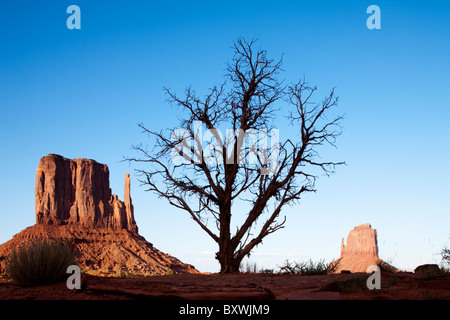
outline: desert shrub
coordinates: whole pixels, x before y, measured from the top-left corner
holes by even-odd
[[[261,268],[260,273],[271,275],[274,275],[275,273],[276,272],[272,269],[262,269]]]
[[[7,265],[7,274],[21,286],[32,286],[51,283],[61,280],[67,276],[66,272],[68,266],[76,264],[75,254],[68,245],[60,242],[45,240],[40,241],[25,245],[13,251]]]
[[[397,268],[389,264],[382,261],[379,261],[377,264],[381,272],[386,272],[393,273],[397,272]]]
[[[264,266],[259,266],[256,262],[246,261],[246,263],[241,262],[240,266],[239,267],[239,272],[244,273],[255,273],[273,275],[277,273],[272,269],[262,267]]]
[[[0,273],[0,283],[4,282],[8,282],[12,280],[11,279],[6,273]]]
[[[425,280],[435,280],[442,277],[446,277],[450,275],[450,270],[446,268],[445,267],[442,263],[441,266],[433,267],[431,267],[431,266],[421,271],[421,273],[425,275],[424,281]]]
[[[168,269],[165,274],[166,275],[175,275],[176,273],[174,270],[170,269]]]
[[[339,265],[338,261],[331,261],[330,263],[326,263],[325,260],[320,260],[317,262],[313,262],[311,259],[307,262],[290,262],[286,260],[284,265],[280,267],[280,273],[292,274],[313,275],[325,275],[333,273],[336,271]]]

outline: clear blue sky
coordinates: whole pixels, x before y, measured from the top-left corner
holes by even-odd
[[[369,221],[378,231],[380,256],[401,268],[413,268],[421,263],[440,262],[439,250],[450,241],[450,2],[446,1],[212,1],[6,1],[0,3],[0,173],[0,244],[34,222],[34,195],[35,173],[40,157],[55,152],[69,158],[92,158],[109,166],[112,190],[123,200],[123,176],[129,171],[132,175],[132,193],[136,219],[142,235],[159,249],[194,265],[201,271],[219,271],[215,258],[216,244],[186,215],[139,187],[132,167],[121,161],[123,155],[134,155],[130,145],[147,141],[135,124],[142,122],[154,130],[172,127],[177,123],[177,110],[166,103],[162,87],[169,87],[179,92],[190,85],[200,93],[222,81],[226,62],[231,60],[233,52],[230,48],[237,37],[256,38],[271,57],[278,58],[284,53],[284,78],[291,82],[303,77],[319,87],[319,100],[334,86],[340,99],[340,112],[346,114],[343,134],[338,141],[338,149],[328,149],[324,156],[348,162],[330,178],[322,177],[317,184],[318,192],[304,197],[302,204],[285,210],[287,217],[286,228],[271,235],[254,252],[250,260],[269,269],[281,265],[285,259],[331,259],[339,257],[341,240],[356,225]],[[67,30],[67,7],[73,3],[81,7],[81,30]],[[368,30],[366,8],[374,3],[381,8],[381,30]],[[284,129],[280,127],[280,139]]]

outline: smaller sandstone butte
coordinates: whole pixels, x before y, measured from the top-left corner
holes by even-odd
[[[355,227],[352,231],[349,232],[347,239],[347,246],[344,245],[344,238],[342,238],[341,251],[341,256],[348,255],[360,255],[373,256],[378,257],[378,253],[377,232],[374,228],[373,230],[368,222]]]
[[[90,159],[67,159],[59,155],[51,154],[40,159],[36,175],[35,199],[36,213],[36,223],[51,225],[80,225],[86,227],[124,229],[134,232],[138,231],[134,217],[134,212],[130,194],[130,174],[125,174],[125,187],[124,202],[120,201],[116,195],[112,194],[109,184],[109,171],[107,166]]]
[[[341,249],[341,255],[339,261],[339,265],[337,272],[344,270],[348,270],[352,272],[366,272],[368,267],[372,265],[376,265],[382,262],[378,255],[377,231],[370,226],[369,222],[355,227],[349,233],[347,239],[347,245],[344,244],[344,238],[342,238]]]

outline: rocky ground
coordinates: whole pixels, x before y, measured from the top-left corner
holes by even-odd
[[[381,273],[381,290],[367,290],[366,281],[369,275],[364,273],[308,276],[297,275],[261,274],[246,273],[233,275],[203,274],[186,274],[129,278],[117,278],[83,275],[83,286],[81,290],[71,290],[67,289],[65,282],[34,287],[24,288],[18,286],[4,275],[0,277],[0,300],[128,300],[139,299],[162,300],[301,300],[450,300],[450,277],[446,275],[422,275],[410,273]]]
[[[125,229],[119,230],[108,228],[87,228],[76,225],[53,226],[42,224],[37,224],[23,230],[6,243],[0,245],[0,273],[6,272],[6,264],[13,250],[21,246],[45,239],[66,243],[71,246],[77,257],[77,263],[83,271],[117,275],[138,274],[145,276],[164,275],[171,270],[177,273],[198,273],[192,265],[185,264],[176,258],[155,248],[140,235]]]

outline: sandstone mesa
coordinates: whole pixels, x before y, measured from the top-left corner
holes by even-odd
[[[40,159],[36,175],[35,198],[36,224],[14,235],[12,239],[0,246],[0,272],[5,272],[6,264],[10,255],[11,251],[25,244],[42,239],[48,239],[68,242],[74,249],[78,258],[78,264],[85,272],[107,274],[162,275],[171,270],[177,273],[199,273],[194,267],[158,250],[142,236],[138,234],[138,229],[134,216],[134,210],[130,193],[130,174],[125,174],[124,201],[119,200],[118,196],[112,193],[109,184],[109,171],[108,166],[89,159],[67,159],[59,155],[50,154]]]
[[[58,155],[51,154],[40,159],[36,175],[36,185],[35,189],[36,203],[36,224],[59,225],[69,224],[95,228],[99,227],[115,229],[126,229],[133,232],[138,231],[134,217],[134,211],[130,195],[130,174],[125,174],[125,183],[124,202],[120,201],[117,195],[112,194],[109,184],[109,171],[107,166],[90,159],[78,159],[70,160]]]

